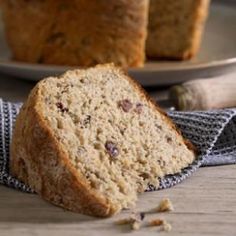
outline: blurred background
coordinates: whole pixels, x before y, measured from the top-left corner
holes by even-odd
[[[236,4],[234,0],[182,0],[177,2],[172,0],[152,0],[145,11],[146,0],[138,1],[140,5],[133,9],[131,5],[136,3],[122,5],[119,1],[110,9],[102,0],[92,10],[87,6],[83,10],[85,15],[91,15],[91,21],[96,20],[98,25],[107,21],[109,25],[103,25],[104,29],[97,32],[96,26],[92,29],[87,28],[87,32],[91,39],[98,37],[103,38],[102,42],[96,41],[89,44],[88,51],[98,45],[102,50],[93,52],[101,55],[101,59],[93,59],[92,66],[98,63],[108,63],[113,62],[124,67],[134,79],[140,83],[163,108],[173,108],[182,110],[207,109],[227,107],[231,107],[236,105],[233,91],[236,72]],[[62,17],[65,11],[74,16],[69,21],[67,17],[63,18],[68,27],[53,26],[55,32],[51,32],[49,46],[45,47],[50,49],[48,56],[49,64],[45,55],[41,56],[41,61],[27,57],[27,51],[35,51],[35,45],[47,25],[42,19],[52,12],[43,10],[50,5],[44,5],[51,1],[32,1],[28,2],[22,1],[2,1],[1,6],[2,11],[0,25],[0,97],[6,100],[17,102],[25,100],[28,93],[38,80],[51,75],[58,75],[71,68],[78,68],[86,66],[83,60],[78,56],[77,65],[69,60],[63,62],[51,59],[50,55],[63,51],[64,44],[58,44],[58,40],[63,36],[67,41],[67,45],[72,44],[71,37],[71,30],[75,29],[73,34],[77,44],[81,43],[80,30],[83,19],[71,10],[76,2],[80,4],[79,0],[70,2],[64,1],[54,1],[54,7],[63,8]],[[126,23],[127,14],[137,8],[133,14],[139,21],[148,21],[148,26],[143,23],[136,29]],[[119,32],[119,25],[127,27],[125,32],[136,30],[138,38],[131,38],[125,34],[120,35],[110,31],[114,24],[115,30]],[[128,65],[133,57],[137,57],[132,47],[137,44],[141,53],[145,53],[144,58],[140,58],[140,65]],[[124,40],[125,52],[118,52],[116,48],[118,43],[110,44],[105,41],[112,35],[114,41]],[[203,106],[196,103],[203,99],[208,100],[218,100]],[[147,32],[147,40],[138,36],[146,30]],[[213,98],[218,91],[223,98],[219,100]],[[103,48],[110,53],[110,57],[103,56]],[[78,47],[72,45],[70,49],[76,51]],[[109,14],[104,21],[104,15],[107,11]],[[125,62],[118,59],[123,57],[127,58]],[[191,82],[193,80],[200,80],[201,83]],[[66,58],[71,56],[62,54]],[[23,7],[22,13],[18,10]],[[17,10],[18,14],[13,17]],[[117,54],[111,55],[113,51]]]

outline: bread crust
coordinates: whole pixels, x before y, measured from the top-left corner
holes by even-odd
[[[75,212],[96,216],[105,217],[113,215],[121,209],[113,205],[107,200],[92,189],[85,178],[70,164],[68,154],[64,152],[60,144],[54,136],[52,131],[43,118],[42,111],[43,108],[40,102],[42,85],[46,82],[43,80],[32,90],[26,102],[21,109],[16,121],[11,147],[11,153],[10,170],[11,174],[30,186],[45,199],[57,205]],[[164,120],[175,130],[177,135],[182,137],[178,130],[173,123],[167,116],[146,93],[139,84],[126,75],[125,77],[143,99],[147,100],[150,105],[151,109],[155,109],[162,114]],[[109,69],[114,69],[113,65],[101,65]],[[191,147],[187,146],[191,151],[195,150]],[[119,73],[124,74],[120,69]],[[182,138],[184,143],[186,141]]]
[[[199,50],[202,39],[202,35],[204,30],[205,22],[208,15],[208,9],[210,4],[210,0],[192,0],[191,7],[191,12],[188,14],[192,14],[190,18],[191,22],[185,22],[185,25],[181,24],[181,27],[185,27],[188,28],[188,31],[184,38],[180,38],[180,35],[175,35],[174,38],[166,36],[165,40],[164,45],[160,45],[158,37],[159,38],[163,32],[159,32],[157,28],[149,27],[149,32],[147,40],[146,53],[149,58],[153,58],[173,60],[186,60],[190,59],[196,55]],[[168,49],[168,44],[176,43],[184,40],[186,42],[184,48],[179,47],[179,50]],[[154,14],[150,14],[149,22],[151,26],[152,24],[153,18],[160,17],[157,12],[156,16]],[[172,25],[166,27],[165,30],[171,30],[175,28],[179,29],[177,24],[175,26],[173,22]],[[178,12],[176,8],[175,16],[176,14],[177,20],[180,16],[181,12]],[[166,1],[165,4],[171,4],[171,1]],[[158,0],[153,2],[153,4],[158,4]],[[154,7],[151,1],[150,8]],[[185,7],[183,4],[183,8]],[[191,24],[188,26],[187,24]]]
[[[113,62],[117,65],[124,67],[138,67],[143,66],[145,55],[145,43],[147,31],[148,6],[149,0],[109,0],[109,5],[107,0],[92,0],[88,1],[84,0],[62,0],[30,1],[19,0],[13,1],[3,0],[3,9],[6,32],[8,42],[13,54],[14,59],[27,62],[76,66],[91,66],[100,63],[106,63]]]

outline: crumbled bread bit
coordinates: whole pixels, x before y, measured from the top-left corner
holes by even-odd
[[[135,222],[136,221],[140,221],[140,217],[141,218],[138,214],[133,212],[129,217],[121,219],[115,222],[115,223],[119,225],[126,224],[130,224]]]
[[[150,220],[152,221],[148,222],[148,226],[160,226],[164,224],[164,221],[161,219],[153,219],[155,220]]]
[[[162,229],[163,231],[170,232],[172,228],[171,224],[167,223],[169,222],[164,221]]]
[[[132,230],[139,230],[140,228],[140,222],[138,221],[134,221],[131,225]]]
[[[162,199],[158,206],[158,207],[151,209],[145,212],[147,213],[151,213],[164,212],[172,211],[174,210],[173,206],[171,202],[168,198],[164,198],[166,199]]]
[[[139,212],[141,213],[133,213],[130,217],[122,219],[119,220],[115,222],[115,224],[120,225],[125,225],[129,224],[132,230],[139,230],[142,225],[142,221],[143,221],[145,217],[145,213],[143,212]],[[155,219],[154,219],[148,222],[147,222],[146,226],[150,227],[157,226],[162,226],[160,229],[160,230],[168,232],[171,231],[172,227],[168,222],[162,219],[157,219],[159,218]]]
[[[171,201],[167,198],[165,199],[163,199],[160,203],[156,210],[158,212],[162,212],[173,211],[174,209]]]
[[[115,222],[115,224],[120,225],[130,224],[134,222],[134,219],[130,217],[128,218],[121,219]]]
[[[130,217],[119,220],[115,222],[117,225],[121,225],[130,224],[132,230],[137,230],[139,229],[141,225],[141,221],[143,221],[145,217],[145,213],[141,212],[142,213],[132,213],[132,215]]]

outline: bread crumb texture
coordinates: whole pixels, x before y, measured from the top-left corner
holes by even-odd
[[[173,174],[179,172],[196,158],[192,150],[189,150],[180,134],[175,129],[170,120],[149,100],[138,86],[120,70],[110,65],[106,65],[84,70],[70,71],[59,77],[53,77],[40,81],[32,92],[21,110],[16,123],[11,150],[11,170],[12,174],[31,186],[46,200],[70,210],[92,215],[105,216],[111,215],[122,209],[133,206],[137,198],[137,194],[142,192],[146,189],[148,184],[158,186],[158,179],[168,174]],[[159,210],[171,210],[171,204],[167,199]]]

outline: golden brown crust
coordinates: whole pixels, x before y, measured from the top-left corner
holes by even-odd
[[[15,59],[27,62],[66,65],[73,65],[88,66],[95,65],[99,63],[107,63],[112,62],[123,67],[138,67],[143,65],[145,57],[145,43],[147,27],[148,5],[148,0],[131,0],[127,1],[121,0],[110,0],[108,5],[106,0],[92,0],[88,1],[84,0],[73,0],[69,1],[65,0],[28,1],[20,0],[12,1],[4,0],[4,19],[6,26],[6,30],[7,38]]]
[[[182,0],[178,1],[168,0],[152,0],[150,6],[149,31],[147,42],[147,56],[151,58],[165,59],[172,60],[186,60],[190,59],[196,55],[198,51],[200,46],[205,23],[208,13],[208,9],[210,0]],[[168,11],[165,16],[159,15],[162,4],[165,4],[165,7]],[[155,8],[159,5],[159,7]],[[163,9],[164,12],[164,6]]]
[[[54,136],[52,131],[43,118],[42,112],[41,95],[41,88],[44,81],[41,81],[32,91],[27,101],[22,108],[18,117],[16,123],[11,146],[11,157],[10,170],[12,174],[30,186],[45,199],[55,204],[76,212],[103,217],[112,215],[119,211],[115,206],[106,200],[103,196],[92,190],[86,179],[70,164],[69,158],[63,150],[61,145]],[[125,78],[136,88],[136,92],[142,97],[149,102],[150,106],[155,109],[163,115],[163,119],[176,131],[178,136],[181,136],[173,123],[167,116],[135,81],[127,76]],[[110,69],[114,69],[113,65],[102,65]],[[193,150],[193,148],[188,149]]]

